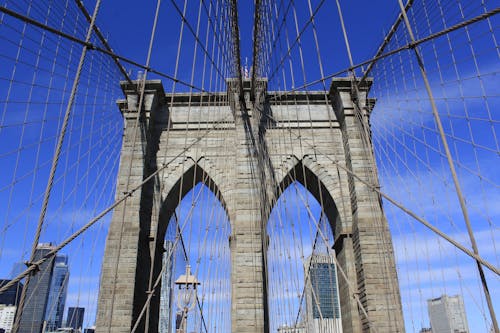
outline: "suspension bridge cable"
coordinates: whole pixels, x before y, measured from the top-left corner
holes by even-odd
[[[97,25],[94,24],[93,29],[100,42],[103,44],[107,51],[114,53],[108,42]],[[121,64],[118,59],[113,57],[113,59],[115,63],[124,77],[125,77],[128,82],[131,83],[132,81],[124,67]],[[91,18],[91,17],[87,10],[86,10],[85,6],[81,0],[75,0],[76,3],[79,9],[80,9],[87,20],[90,24]]]
[[[108,55],[111,57],[137,67],[141,69],[146,70],[161,77],[199,91],[206,92],[195,86],[189,86],[189,84],[175,77],[145,65],[143,65],[135,61],[125,57],[102,48],[88,41],[85,41],[53,28],[45,24],[39,22],[24,15],[18,13],[3,6],[0,6],[0,12],[4,13],[10,16],[14,17],[27,23],[38,27],[65,38],[71,41],[87,47],[88,49],[97,51]]]
[[[456,191],[457,196],[460,204],[474,254],[478,256],[479,254],[474,234],[472,229],[468,211],[457,175],[451,154],[440,117],[435,103],[433,95],[424,65],[418,47],[414,47],[413,50],[418,63],[429,99],[436,124],[438,128],[442,143],[444,148]],[[483,287],[491,318],[495,331],[499,331],[499,329],[495,313],[489,292],[488,285],[480,262],[477,262],[477,266]],[[411,39],[412,44],[415,40],[414,35],[403,4],[402,0],[398,0],[407,30]]]
[[[433,39],[440,37],[454,31],[489,18],[500,13],[500,8],[496,8],[470,19],[460,22],[453,26],[444,29],[438,32],[406,44],[396,49],[389,51],[383,53],[370,59],[356,64],[351,67],[346,68],[312,81],[305,83],[300,86],[291,88],[290,92],[295,92],[316,84],[333,78],[349,72],[351,70],[365,66],[403,51],[408,50]]]
[[[27,269],[5,284],[0,287],[0,293],[2,293],[29,274],[36,270],[36,268],[59,252],[63,248],[87,230],[94,224],[123,202],[130,197],[145,184],[156,176],[157,174],[165,169],[174,161],[186,151],[193,147],[213,130],[217,129],[218,124],[216,123],[214,127],[209,129],[201,136],[197,138],[189,145],[168,162],[163,165],[150,175],[142,180],[143,181],[124,193],[122,197],[114,202],[114,203],[102,211],[95,217],[82,227],[67,238],[39,260],[29,265]]]
[[[500,270],[493,265],[459,243],[435,227],[427,221],[416,214],[383,192],[376,186],[369,183],[360,176],[349,170],[349,168],[330,158],[326,154],[322,154],[334,164],[355,178],[371,190],[377,193],[404,212],[418,221],[463,252],[480,263],[494,273],[500,276]],[[302,141],[312,148],[317,152],[322,153],[319,150],[306,140],[302,139]],[[272,116],[266,115],[268,117],[272,119]],[[293,132],[293,128],[288,130]]]
[[[149,246],[149,286],[142,291],[158,291],[157,278],[161,276],[161,288],[176,298],[172,277],[184,271],[184,264],[190,264],[201,282],[195,308],[189,316],[189,330],[228,331],[231,322],[229,273],[235,270],[228,264],[231,206],[240,198],[232,191],[234,180],[234,124],[230,111],[247,112],[244,97],[250,87],[252,119],[245,123],[239,138],[249,142],[248,176],[257,180],[255,196],[248,200],[252,217],[262,220],[248,232],[261,235],[250,247],[252,252],[265,248],[262,265],[267,298],[264,308],[271,331],[282,325],[301,328],[313,310],[324,325],[328,321],[320,291],[313,286],[317,277],[312,259],[306,264],[306,256],[326,256],[329,265],[335,262],[327,255],[342,250],[342,242],[355,242],[340,223],[350,223],[357,204],[339,198],[350,198],[348,179],[377,200],[363,206],[376,229],[385,224],[384,217],[369,211],[390,201],[387,227],[394,241],[394,247],[380,234],[373,236],[382,251],[394,252],[401,289],[401,301],[407,330],[419,330],[428,319],[424,303],[438,293],[463,295],[473,327],[492,328],[480,280],[475,277],[474,265],[490,265],[484,275],[498,277],[495,195],[500,185],[494,170],[499,145],[494,111],[498,94],[493,90],[499,56],[494,25],[498,9],[489,3],[470,0],[406,2],[405,10],[394,11],[392,25],[370,59],[355,65],[352,53],[343,59],[334,51],[350,26],[339,26],[337,39],[323,40],[325,14],[339,2],[285,2],[259,1],[254,12],[253,46],[251,79],[242,73],[239,36],[233,18],[238,5],[232,1],[199,0],[170,3],[171,14],[186,31],[180,37],[174,74],[166,79],[170,93],[158,95],[160,107],[169,114],[157,124],[156,113],[145,116],[134,149],[154,155],[146,196],[150,196]],[[0,74],[0,81],[5,87],[0,132],[6,139],[0,158],[12,168],[0,181],[5,218],[1,228],[0,260],[13,258],[11,235],[19,235],[18,253],[24,258],[32,224],[30,217],[44,199],[38,184],[49,172],[46,151],[56,144],[77,63],[75,55],[83,45],[96,51],[87,53],[66,136],[41,238],[60,244],[86,221],[115,201],[112,197],[123,123],[111,111],[114,99],[121,94],[113,82],[125,78],[120,63],[153,73],[155,65],[131,64],[114,51],[95,24],[89,43],[84,43],[90,18],[80,0],[51,3],[45,7],[31,0],[9,3],[8,8],[22,18],[0,11],[5,49],[0,56],[8,64]],[[373,146],[373,170],[355,171],[334,148],[343,144],[325,80],[350,72],[355,120],[364,124],[360,139],[366,148]],[[65,245],[76,270],[99,260],[107,218],[100,218],[99,230],[83,231],[80,238]],[[461,225],[455,187],[448,166],[451,160],[455,168],[481,256],[468,248],[465,227]],[[420,50],[442,124],[442,132],[436,125],[412,49]],[[158,307],[158,297],[141,294],[139,307],[147,306],[137,327],[153,325]],[[351,310],[367,328],[368,324],[341,277],[337,297],[349,299],[349,307],[342,306],[342,317]],[[72,299],[81,302],[87,286],[82,272],[71,277]],[[172,242],[178,237],[178,246],[170,252],[170,263],[161,264],[161,241]],[[365,109],[355,96],[364,95],[360,81],[372,85]],[[390,260],[378,252],[381,275],[389,271]],[[354,30],[343,42],[357,54]],[[126,86],[140,94],[146,77]],[[93,249],[85,260],[77,259],[78,249]],[[413,42],[404,25],[404,11],[413,30]],[[397,314],[387,313],[387,322],[394,327]],[[330,285],[336,271],[330,267],[327,274]],[[448,142],[448,152],[444,149],[440,135]],[[231,101],[239,89],[241,101]],[[274,72],[269,83],[261,77]],[[334,199],[334,212],[325,213]],[[120,108],[127,113],[126,103],[120,100]],[[260,94],[267,84],[273,91]],[[392,291],[399,287],[396,283],[386,287]],[[14,132],[21,140],[10,140]],[[332,148],[322,148],[329,141]]]
[[[36,231],[31,251],[30,262],[34,261],[36,248],[38,245],[39,240],[51,192],[54,178],[66,132],[71,110],[73,107],[73,103],[78,86],[80,75],[88,48],[85,45],[83,48],[74,80],[72,89],[65,113],[57,145],[55,150],[50,173],[48,179],[47,187],[44,194],[44,197]],[[23,309],[25,299],[30,279],[30,275],[27,275],[25,281],[19,302],[18,309],[16,313],[16,318],[13,327],[13,332],[17,333]],[[86,39],[86,43],[90,40],[94,23],[100,6],[100,0],[97,0],[87,34]]]
[[[382,43],[379,47],[374,56],[374,60],[378,57],[383,54],[385,49],[398,29],[398,28],[401,23],[403,18],[401,12],[395,21],[392,25],[388,32],[385,36]],[[375,61],[369,63],[360,80],[360,83],[363,83],[370,74],[373,67],[376,63]],[[408,11],[413,4],[414,0],[408,0],[405,6],[405,10]]]

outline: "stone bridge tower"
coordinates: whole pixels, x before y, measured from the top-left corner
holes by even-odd
[[[121,84],[126,98],[118,103],[124,118],[125,126],[117,188],[118,197],[127,191],[127,184],[138,184],[162,166],[161,161],[167,161],[166,169],[147,183],[123,204],[115,208],[109,230],[101,276],[97,320],[97,332],[125,333],[130,331],[146,301],[152,281],[160,272],[163,240],[168,223],[180,199],[199,182],[205,183],[216,195],[225,209],[231,224],[231,236],[232,332],[268,333],[268,326],[265,259],[267,242],[266,224],[269,213],[261,207],[272,207],[282,190],[293,181],[300,181],[321,203],[335,236],[334,250],[340,266],[347,276],[347,280],[338,276],[343,332],[400,332],[404,331],[403,318],[391,238],[378,195],[367,188],[359,179],[374,183],[372,147],[364,143],[360,123],[367,124],[370,110],[367,94],[372,82],[368,80],[354,90],[351,78],[333,79],[329,95],[322,92],[267,92],[265,80],[257,80],[255,94],[250,98],[250,81],[245,79],[241,90],[236,80],[228,80],[228,91],[214,96],[227,96],[229,101],[225,106],[218,105],[217,98],[208,99],[207,94],[165,94],[161,81],[146,81],[143,114],[137,118],[139,82]],[[147,324],[150,333],[157,332],[158,322],[159,292],[156,292],[137,332],[143,332]],[[285,149],[280,142],[284,134],[296,141]],[[353,100],[357,101],[363,113],[362,119],[356,116]],[[217,118],[210,115],[209,108],[218,108]],[[140,131],[133,131],[138,118]],[[217,126],[217,134],[206,130]],[[347,166],[351,173],[336,165]],[[359,305],[366,309],[367,317]]]

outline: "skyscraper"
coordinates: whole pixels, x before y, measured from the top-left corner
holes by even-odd
[[[469,333],[468,325],[463,300],[460,295],[450,296],[444,295],[440,297],[428,300],[428,311],[431,324],[432,333]]]
[[[23,285],[21,282],[18,282],[9,288],[4,292],[0,294],[0,304],[17,306],[22,291]],[[10,280],[6,280],[0,279],[0,287],[10,282]]]
[[[27,290],[26,296],[26,300],[19,324],[19,329],[18,333],[41,333],[47,305],[54,263],[54,259],[52,258],[42,263],[39,267],[39,271],[35,275],[31,277]],[[43,257],[54,248],[50,243],[42,243],[37,246],[33,260],[37,261]]]
[[[66,322],[66,326],[69,327],[73,328],[76,332],[82,332],[85,308],[79,307],[69,307],[68,312],[68,314]]]
[[[55,258],[49,292],[47,305],[45,313],[46,329],[50,331],[54,331],[58,328],[62,327],[63,315],[67,292],[67,287],[69,278],[68,259],[66,255],[57,255]]]
[[[314,254],[306,260],[304,267],[304,274],[306,281],[306,322],[310,332],[329,333],[342,333],[342,329],[337,277],[336,266],[332,257],[325,254]]]
[[[62,255],[58,255],[44,262],[39,266],[40,270],[31,278],[28,286],[24,308],[20,321],[18,333],[40,333],[45,325],[46,330],[55,330],[62,326],[62,319],[66,297],[69,274],[67,256]],[[35,261],[39,260],[55,248],[49,243],[40,243],[36,249],[34,259]]]

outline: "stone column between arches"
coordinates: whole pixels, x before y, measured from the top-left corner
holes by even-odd
[[[332,82],[330,93],[333,108],[340,125],[345,156],[343,165],[354,173],[347,175],[352,223],[352,235],[345,242],[354,249],[353,261],[355,266],[357,289],[357,295],[368,316],[358,311],[361,325],[360,332],[404,332],[404,326],[399,286],[396,269],[393,246],[388,224],[383,212],[381,199],[378,194],[370,189],[358,179],[354,175],[373,185],[378,187],[378,176],[375,168],[369,118],[374,102],[368,99],[368,93],[372,83],[372,79],[367,79],[355,88],[353,78],[335,78]],[[355,111],[356,101],[368,136],[368,143],[363,139],[364,131],[361,126],[361,121]]]
[[[342,141],[342,134],[329,100],[328,95],[323,92],[298,92],[293,96],[282,99],[274,98],[274,92],[268,92],[270,102],[269,109],[275,122],[266,132],[270,158],[274,167],[276,177],[280,183],[277,196],[293,181],[299,181],[323,206],[324,212],[330,223],[335,241],[333,246],[340,269],[347,275],[347,282],[340,272],[337,274],[343,331],[345,333],[361,332],[361,323],[357,303],[353,296],[357,291],[357,281],[352,238],[352,219],[347,174],[342,169],[338,169],[332,161],[343,161],[345,157]],[[298,145],[299,136],[303,141]],[[285,135],[285,143],[282,142]]]
[[[232,201],[229,208],[232,231],[230,242],[231,252],[231,283],[232,287],[231,308],[231,332],[252,333],[259,333],[268,332],[267,307],[267,295],[265,287],[265,242],[266,236],[262,216],[262,209],[264,205],[262,176],[259,158],[260,151],[257,146],[259,125],[256,111],[250,99],[250,81],[245,79],[243,89],[244,95],[240,100],[240,91],[236,80],[228,80],[228,91],[234,115],[235,127],[234,137],[235,141],[235,159],[234,182],[232,190]]]
[[[151,243],[150,230],[155,221],[152,212],[155,193],[154,181],[149,181],[125,201],[114,209],[109,228],[101,272],[96,328],[96,332],[117,333],[130,332],[138,317],[147,297],[149,275],[152,262],[150,247]],[[124,117],[124,132],[116,190],[116,199],[121,198],[127,192],[142,182],[144,178],[156,170],[156,153],[159,137],[168,120],[168,112],[164,105],[164,91],[160,81],[148,81],[145,90],[143,114],[138,116],[139,82],[132,83],[120,82],[126,98],[117,102]],[[145,320],[141,320],[138,330],[144,331]]]
[[[401,304],[390,235],[378,198],[345,172],[336,168],[331,160],[350,165],[356,174],[365,175],[368,168],[373,167],[362,145],[359,131],[352,113],[351,88],[349,80],[335,79],[330,92],[331,102],[324,99],[325,93],[295,93],[302,102],[322,110],[311,127],[309,134],[302,132],[303,139],[311,139],[314,134],[316,147],[322,154],[298,150],[298,141],[288,149],[272,143],[290,127],[295,131],[302,124],[292,125],[288,115],[273,114],[274,121],[263,121],[263,112],[271,112],[278,107],[266,99],[267,106],[255,106],[251,100],[240,103],[238,90],[234,88],[235,81],[228,80],[228,91],[231,108],[227,107],[233,118],[223,130],[227,156],[220,156],[217,138],[207,137],[205,143],[192,147],[188,153],[190,161],[179,159],[172,168],[171,179],[161,180],[167,189],[172,187],[178,172],[202,157],[213,161],[215,181],[220,183],[231,225],[232,234],[230,239],[232,274],[231,332],[263,333],[269,330],[267,302],[265,262],[267,239],[265,224],[268,212],[261,211],[271,192],[261,180],[282,167],[284,156],[294,156],[305,163],[324,185],[337,207],[337,215],[333,219],[335,239],[334,249],[340,266],[347,275],[349,283],[339,276],[339,289],[344,333],[371,332],[374,326],[380,332],[403,332]],[[96,327],[98,332],[129,332],[137,317],[147,296],[149,273],[153,262],[154,236],[161,237],[158,228],[159,209],[152,204],[159,194],[150,183],[127,200],[125,207],[119,206],[115,209],[109,231],[102,270]],[[125,118],[126,125],[117,186],[117,198],[127,189],[126,183],[139,184],[145,175],[154,171],[158,165],[156,153],[175,156],[181,148],[182,135],[200,136],[200,131],[193,122],[189,131],[174,134],[167,140],[163,137],[167,126],[173,126],[168,119],[174,111],[166,109],[165,96],[160,81],[148,81],[146,88],[144,127],[136,133],[136,146],[132,148],[133,136],[132,125],[137,114],[137,86],[122,84],[127,100],[119,103]],[[369,314],[370,324],[359,309],[353,294],[358,295]],[[150,312],[149,333],[156,333],[155,309]],[[220,163],[232,163],[228,174],[220,175]],[[268,148],[258,151],[256,141],[264,139]],[[366,103],[367,86],[359,100]],[[201,131],[214,125],[206,120]],[[274,170],[259,170],[263,167],[273,166]],[[262,163],[262,158],[270,160],[270,164]],[[131,160],[132,166],[130,176],[128,172]]]

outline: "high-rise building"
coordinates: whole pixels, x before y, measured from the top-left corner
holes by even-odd
[[[19,324],[19,329],[18,333],[40,333],[45,327],[45,331],[54,331],[62,325],[62,319],[66,297],[69,274],[68,265],[68,258],[63,255],[58,255],[47,260],[39,266],[39,271],[31,277],[26,296],[26,300]],[[49,243],[40,243],[36,249],[34,259],[35,261],[39,260],[56,247]]]
[[[0,304],[0,329],[1,329],[5,330],[5,333],[9,333],[11,332],[15,317],[17,307],[13,305],[8,305]]]
[[[428,311],[431,324],[432,333],[469,333],[468,325],[463,300],[460,295],[450,296],[444,295],[440,297],[428,300]]]
[[[39,271],[31,277],[27,290],[26,299],[20,321],[18,333],[41,333],[45,316],[54,263],[54,259],[52,258],[42,263],[39,267]],[[49,243],[42,243],[37,246],[34,257],[35,261],[39,260],[55,248]]]
[[[336,267],[333,257],[326,254],[314,254],[306,259],[304,266],[304,274],[306,281],[306,321],[309,332],[330,333],[343,333],[342,328]]]
[[[166,333],[170,332],[171,305],[172,293],[172,268],[173,260],[174,256],[172,252],[174,243],[171,241],[164,241],[164,247],[165,251],[163,255],[162,264],[164,268],[162,275],[160,301],[159,326],[158,333]]]
[[[73,328],[76,332],[82,332],[83,322],[84,318],[85,308],[79,307],[69,307],[68,312],[66,323],[66,326],[69,327]]]
[[[68,257],[64,255],[58,255],[55,257],[47,305],[45,313],[46,329],[50,331],[54,331],[61,327],[62,327],[65,302],[66,300],[68,282],[69,278]]]
[[[0,294],[0,304],[7,305],[15,305],[17,306],[22,291],[23,285],[21,282],[18,282],[12,286],[7,290],[4,292]],[[10,280],[6,280],[0,279],[0,287],[4,285],[9,282],[10,282]]]

